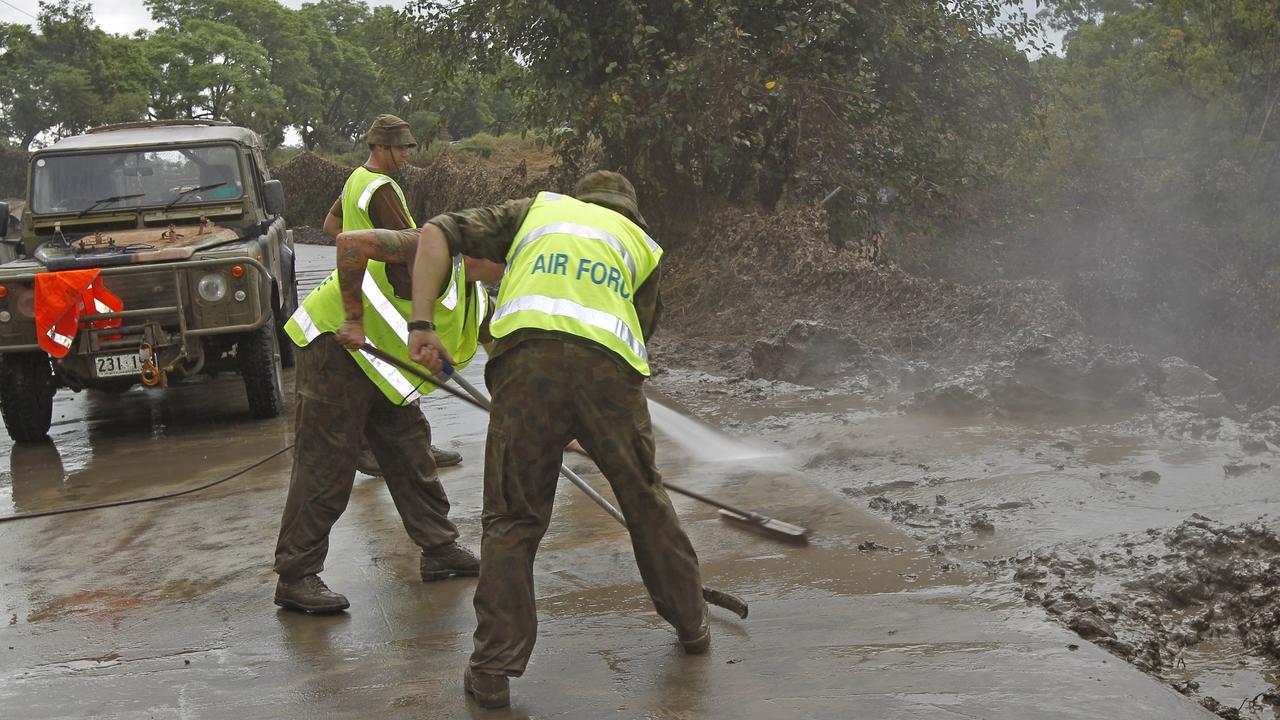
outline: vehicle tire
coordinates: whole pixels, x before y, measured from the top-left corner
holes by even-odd
[[[296,362],[296,347],[285,331],[283,327],[298,307],[297,284],[294,262],[291,261],[281,299],[282,309],[277,313],[276,318],[279,324],[278,335],[279,350],[282,368],[293,368]]]
[[[56,390],[56,385],[48,355],[42,352],[28,353],[12,353],[0,355],[0,411],[9,435],[15,442],[38,442],[46,439],[51,426],[53,397]]]
[[[283,411],[284,401],[281,379],[281,369],[277,352],[278,345],[276,325],[272,314],[259,329],[242,335],[238,341],[236,352],[245,386],[250,411],[254,418],[263,419],[276,417]]]

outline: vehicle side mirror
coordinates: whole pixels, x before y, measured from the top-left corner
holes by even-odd
[[[263,191],[266,211],[268,215],[277,216],[282,215],[285,209],[285,196],[282,183],[278,180],[268,180],[263,185]]]
[[[8,204],[4,202],[0,202],[0,238],[3,238],[7,234],[9,221],[9,208]]]

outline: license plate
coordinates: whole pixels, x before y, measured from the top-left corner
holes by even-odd
[[[95,375],[100,378],[134,375],[140,375],[142,367],[139,353],[130,353],[98,356],[94,357],[95,367]]]

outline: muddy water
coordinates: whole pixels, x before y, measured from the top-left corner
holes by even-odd
[[[902,419],[864,398],[743,384],[671,372],[653,386],[659,435],[659,462],[668,481],[810,528],[809,547],[786,546],[721,522],[715,509],[679,496],[672,501],[701,558],[704,584],[738,594],[752,605],[747,621],[712,611],[713,651],[699,658],[684,657],[639,582],[624,530],[565,482],[559,486],[552,524],[534,566],[541,624],[538,646],[526,677],[513,682],[513,707],[500,717],[775,718],[781,714],[810,718],[1207,718],[1198,706],[1060,627],[976,560],[1036,539],[1032,510],[1050,518],[1056,497],[1087,477],[1082,463],[1072,483],[1044,473],[1037,451],[1064,429],[948,425]],[[0,524],[0,706],[5,717],[66,718],[477,717],[459,687],[474,624],[471,579],[425,584],[417,579],[417,557],[380,479],[358,476],[347,511],[334,530],[324,578],[353,601],[350,612],[325,618],[278,612],[272,605],[271,553],[290,471],[287,454],[219,487],[178,500]],[[239,378],[227,376],[162,391],[134,390],[116,397],[59,392],[52,443],[31,448],[0,443],[0,515],[153,494],[221,477],[293,441],[289,415],[268,422],[249,419]],[[444,395],[423,402],[438,445],[459,449],[466,461],[441,473],[464,545],[479,547],[484,415]],[[1136,466],[1155,449],[1077,441],[1076,455]],[[332,262],[332,248],[302,248],[304,282],[319,282]],[[891,522],[892,510],[866,511],[877,496],[928,508]],[[1040,488],[1045,506],[979,509]],[[568,459],[607,498],[608,483],[586,462]],[[976,454],[996,464],[990,486],[978,487]],[[1066,525],[1043,536],[1058,545],[1074,535]],[[975,530],[965,523],[984,512],[994,529]],[[1105,500],[1103,484],[1073,491]],[[476,362],[464,374],[479,385],[483,368]]]
[[[1246,453],[1242,439],[1250,434],[1229,422],[1217,440],[1174,437],[1156,431],[1161,418],[1107,414],[1062,422],[960,421],[899,413],[892,395],[872,401],[780,383],[733,381],[719,385],[734,390],[708,393],[701,374],[673,372],[655,383],[683,402],[691,414],[710,419],[744,442],[771,445],[795,460],[792,470],[888,519],[915,540],[965,568],[987,567],[990,583],[979,586],[981,595],[1020,604],[1025,591],[1005,564],[990,560],[1014,557],[1068,558],[1055,566],[1046,560],[1051,592],[1042,596],[1033,583],[1029,599],[1036,603],[1066,594],[1076,607],[1094,602],[1117,603],[1117,634],[1132,644],[1151,640],[1149,624],[1165,640],[1160,624],[1130,605],[1146,596],[1126,584],[1139,576],[1121,566],[1073,575],[1070,559],[1103,557],[1151,533],[1174,527],[1198,513],[1230,526],[1261,520],[1264,527],[1279,529],[1280,459],[1271,451]],[[1223,617],[1218,627],[1191,646],[1174,645],[1162,666],[1147,668],[1195,699],[1221,703],[1225,717],[1244,705],[1244,717],[1280,717],[1260,696],[1273,690],[1280,675],[1276,662],[1232,637],[1232,618]],[[1182,620],[1173,606],[1162,623],[1173,628]],[[1148,551],[1174,557],[1181,551],[1162,547]],[[1219,602],[1237,592],[1221,587]],[[1258,547],[1246,553],[1271,557]]]

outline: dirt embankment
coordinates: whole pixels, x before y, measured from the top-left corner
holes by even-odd
[[[962,285],[912,276],[897,268],[869,263],[857,251],[838,248],[829,239],[825,213],[816,208],[801,208],[773,215],[723,206],[707,212],[688,239],[675,245],[664,265],[665,341],[659,339],[658,350],[674,363],[738,375],[829,387],[856,381],[873,388],[892,388],[915,393],[904,402],[913,410],[982,415],[1057,413],[1071,409],[1141,404],[1149,386],[1160,381],[1156,364],[1130,350],[1096,343],[1083,332],[1081,321],[1053,283],[1034,281]]]
[[[411,214],[420,223],[438,213],[470,207],[492,204],[511,198],[527,196],[541,179],[535,178],[532,183],[525,166],[520,165],[509,171],[498,173],[478,159],[439,154],[422,166],[410,165],[397,175],[397,180],[405,192]],[[326,159],[312,152],[303,152],[271,170],[273,177],[282,181],[286,194],[286,219],[294,226],[320,227],[334,200],[340,195],[343,185],[353,169]],[[305,234],[305,239],[321,241],[322,234]]]

